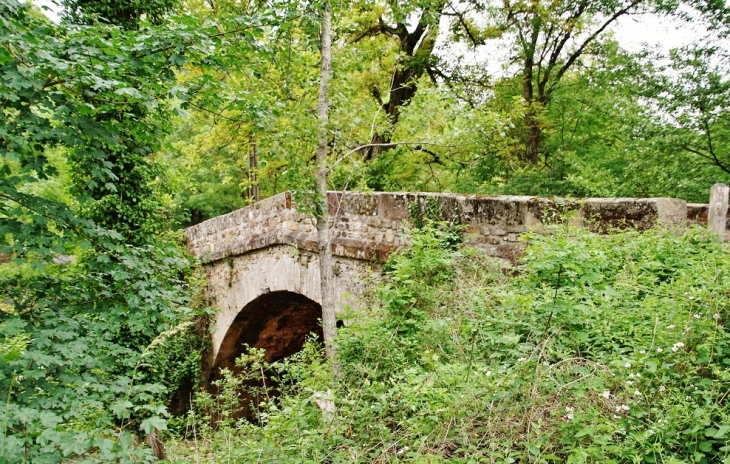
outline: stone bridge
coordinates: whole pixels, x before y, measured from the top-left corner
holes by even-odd
[[[239,210],[201,223],[186,230],[189,251],[195,256],[204,259],[210,305],[219,309],[212,338],[211,358],[206,362],[212,381],[221,367],[233,367],[245,344],[266,349],[266,360],[274,361],[299,351],[310,332],[322,336],[319,320],[321,316],[316,227],[313,218],[297,212],[290,193],[282,193]],[[527,230],[540,230],[544,224],[569,215],[572,224],[603,233],[612,227],[630,227],[645,229],[657,224],[683,226],[689,216],[702,217],[702,207],[687,207],[686,201],[666,198],[644,199],[593,199],[571,200],[517,196],[491,196],[454,194],[329,192],[328,199],[336,289],[336,309],[339,313],[348,306],[357,307],[359,297],[377,278],[379,266],[393,250],[407,244],[406,223],[412,216],[423,215],[426,208],[437,209],[442,218],[459,222],[464,226],[464,242],[494,256],[513,261],[519,257],[523,245],[517,238]]]

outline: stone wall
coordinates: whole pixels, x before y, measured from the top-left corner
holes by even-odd
[[[411,214],[423,214],[429,204],[436,204],[443,218],[461,223],[465,228],[465,242],[483,249],[490,255],[513,259],[519,254],[518,236],[529,230],[539,230],[546,224],[568,216],[573,224],[586,227],[595,232],[604,233],[611,229],[628,227],[645,229],[657,224],[682,227],[687,221],[687,205],[683,200],[666,198],[640,199],[623,198],[570,200],[521,196],[495,196],[455,194],[330,192],[328,199],[332,233],[331,245],[335,256],[366,261],[384,261],[393,250],[406,244],[407,240],[402,231]],[[207,221],[187,229],[189,248],[194,255],[214,261],[277,245],[292,245],[301,251],[317,252],[316,228],[313,219],[298,213],[292,204],[291,194],[287,192],[272,197],[240,210]]]

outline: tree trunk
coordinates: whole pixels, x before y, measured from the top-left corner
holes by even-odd
[[[376,86],[374,96],[380,105],[387,118],[388,126],[383,132],[376,132],[371,139],[370,146],[363,152],[363,160],[368,161],[375,158],[380,153],[386,151],[391,148],[376,145],[390,143],[392,139],[392,134],[398,122],[401,110],[407,107],[417,91],[417,82],[429,66],[438,34],[438,24],[428,24],[429,12],[438,12],[439,17],[445,5],[444,1],[439,1],[428,11],[423,12],[415,29],[409,33],[405,23],[400,23],[392,30],[399,39],[399,59],[392,74],[387,103],[382,102]]]
[[[526,59],[523,79],[523,98],[526,104],[525,123],[527,130],[526,150],[525,151],[524,159],[531,164],[537,164],[538,160],[540,131],[539,123],[536,117],[536,103],[534,97],[534,93],[532,79],[532,68],[533,66],[532,59]]]
[[[391,139],[391,133],[382,133],[375,132],[370,142],[370,146],[365,149],[363,159],[365,161],[369,161],[376,158],[379,154],[389,149],[388,147],[384,145],[390,143]]]
[[[528,132],[526,159],[530,164],[535,165],[538,163],[539,151],[539,143],[541,136],[541,129],[540,124],[535,115],[535,104],[533,101],[529,107],[526,116],[526,121]]]
[[[328,359],[333,360],[335,354],[336,320],[334,302],[334,290],[332,268],[333,260],[330,242],[328,218],[327,179],[328,174],[327,161],[328,121],[328,88],[331,71],[331,17],[329,0],[325,0],[322,22],[321,39],[321,65],[318,107],[318,135],[319,143],[316,154],[316,182],[318,191],[317,222],[320,273],[321,303],[325,349]]]
[[[534,14],[531,22],[532,28],[529,42],[524,45],[525,54],[523,72],[523,98],[527,106],[525,116],[525,122],[527,129],[527,144],[524,159],[531,164],[536,165],[538,161],[539,151],[539,141],[541,134],[541,130],[537,116],[537,103],[534,94],[534,87],[533,83],[535,62],[535,52],[542,24],[542,20],[539,14]]]

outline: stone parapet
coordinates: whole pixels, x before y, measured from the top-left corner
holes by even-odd
[[[637,199],[629,198],[567,200],[558,198],[543,198],[527,196],[497,196],[438,193],[392,193],[330,192],[328,198],[331,232],[331,246],[335,256],[370,261],[385,261],[392,251],[407,244],[407,238],[403,231],[406,223],[411,217],[425,214],[426,209],[435,205],[442,219],[455,221],[464,226],[466,243],[483,249],[492,255],[510,259],[518,258],[521,247],[517,237],[529,230],[541,230],[546,224],[569,220],[571,224],[586,227],[597,233],[606,233],[613,229],[629,228],[646,229],[658,224],[666,226],[684,226],[688,217],[687,203],[683,200],[666,198]],[[307,252],[318,252],[315,219],[297,212],[290,193],[286,192],[256,203],[240,210],[204,222],[186,230],[189,250],[197,257],[214,261],[277,245],[292,245]]]

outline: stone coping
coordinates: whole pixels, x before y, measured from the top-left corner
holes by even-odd
[[[393,250],[406,244],[408,239],[400,232],[411,215],[422,215],[429,205],[437,205],[443,219],[459,221],[465,228],[465,242],[482,248],[495,255],[510,254],[503,250],[514,248],[519,235],[530,230],[538,230],[546,224],[570,216],[570,223],[598,233],[606,233],[615,228],[647,229],[657,224],[668,226],[684,226],[688,218],[688,206],[684,200],[668,198],[601,198],[571,199],[522,196],[454,194],[448,193],[366,192],[328,192],[328,203],[332,236],[331,245],[334,255],[363,260],[384,261]],[[318,249],[315,220],[297,212],[290,192],[284,192],[238,210],[206,221],[185,230],[189,249],[194,256],[214,261],[277,245],[292,245],[301,250],[316,253]]]

